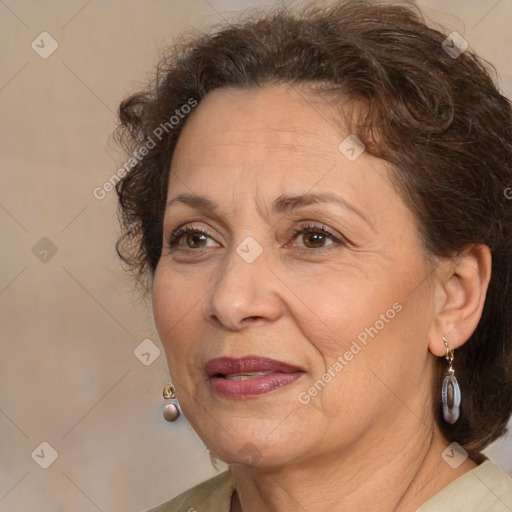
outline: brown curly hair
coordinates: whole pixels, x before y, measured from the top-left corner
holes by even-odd
[[[133,167],[117,185],[122,233],[116,247],[121,258],[149,287],[162,250],[162,225],[172,154],[187,117],[182,115],[177,125],[168,121],[185,110],[182,106],[197,104],[211,91],[225,87],[250,89],[271,84],[308,85],[318,94],[336,95],[346,105],[359,105],[350,113],[350,129],[366,146],[366,151],[393,164],[393,179],[400,194],[418,220],[425,249],[432,255],[449,258],[471,244],[486,244],[492,252],[492,275],[482,317],[470,339],[456,352],[456,374],[463,393],[461,417],[455,425],[447,425],[440,414],[440,400],[434,400],[435,416],[446,438],[463,446],[476,461],[480,459],[479,451],[503,433],[512,411],[512,201],[506,197],[512,183],[512,114],[510,102],[499,91],[492,78],[493,68],[468,50],[456,58],[442,47],[447,35],[428,27],[414,4],[381,4],[360,0],[350,0],[321,8],[313,6],[294,13],[284,9],[272,11],[221,27],[172,48],[159,65],[156,80],[147,89],[128,98],[120,104],[118,138],[135,157]],[[444,362],[441,357],[433,385],[435,396],[439,396]]]

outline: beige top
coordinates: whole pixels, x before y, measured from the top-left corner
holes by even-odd
[[[416,512],[512,512],[512,479],[491,461],[485,461],[476,468],[458,478],[420,507]],[[230,512],[231,500],[235,485],[231,474],[229,470],[198,485],[175,498],[147,512]]]

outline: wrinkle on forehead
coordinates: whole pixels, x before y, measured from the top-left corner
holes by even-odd
[[[172,164],[172,174],[178,174],[176,180],[171,179],[174,193],[189,191],[209,196],[213,190],[222,199],[223,207],[236,217],[250,205],[261,217],[271,218],[270,202],[281,194],[296,196],[307,192],[335,191],[353,204],[359,204],[371,218],[378,216],[373,205],[369,204],[370,198],[378,195],[374,173],[386,179],[388,165],[382,161],[363,154],[356,162],[349,162],[337,148],[347,135],[342,129],[343,119],[338,120],[339,112],[331,98],[313,93],[303,96],[290,87],[280,87],[252,90],[235,89],[214,91],[208,95],[193,113],[180,136]]]

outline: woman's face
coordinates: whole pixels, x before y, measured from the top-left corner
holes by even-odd
[[[218,89],[201,102],[185,126],[173,157],[164,224],[163,251],[154,277],[153,300],[154,316],[183,412],[208,447],[224,461],[269,466],[333,456],[357,446],[377,445],[384,435],[399,436],[429,424],[432,357],[426,343],[432,332],[434,313],[432,270],[422,250],[415,218],[390,184],[387,163],[362,152],[348,136],[336,121],[336,107],[326,99],[282,85],[250,90]]]

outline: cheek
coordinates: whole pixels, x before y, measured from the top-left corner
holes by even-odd
[[[306,279],[295,276],[295,282],[300,284],[300,303],[297,303],[298,308],[293,315],[301,330],[327,363],[331,362],[350,348],[352,342],[357,339],[364,344],[375,332],[374,327],[376,323],[378,332],[388,328],[379,315],[384,314],[386,320],[391,321],[396,315],[393,305],[399,295],[398,291],[394,292],[390,287],[390,283],[375,279],[370,279],[359,272],[337,272],[323,278],[319,276],[314,280]]]
[[[152,306],[155,325],[166,354],[169,363],[185,355],[187,344],[180,342],[185,323],[191,322],[196,310],[201,305],[197,303],[198,298],[197,293],[188,292],[192,288],[186,287],[180,275],[158,266],[154,277],[152,295]]]
[[[352,392],[357,386],[357,379],[362,375],[374,381],[375,377],[367,368],[372,369],[394,388],[397,379],[413,379],[421,377],[426,352],[424,344],[430,326],[431,310],[431,292],[427,282],[417,286],[425,274],[424,269],[418,267],[400,275],[395,272],[374,272],[364,275],[358,272],[338,272],[331,274],[329,279],[295,279],[301,283],[302,302],[294,314],[295,321],[315,352],[309,352],[314,363],[312,367],[315,378],[319,378],[341,357],[342,367],[338,364],[334,372],[337,376],[342,374],[351,379],[337,379],[340,388],[335,383],[321,400],[327,399],[333,393]]]
[[[169,292],[169,288],[166,284],[165,274],[157,267],[154,277],[152,291],[152,307],[155,324],[161,341],[165,344],[165,333],[172,324],[172,313],[173,309],[172,298],[173,294]]]

